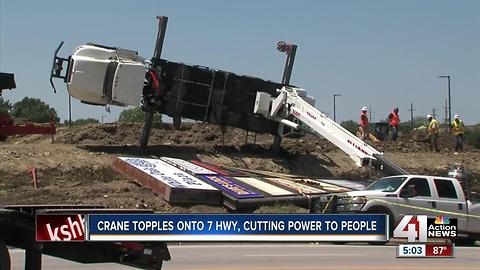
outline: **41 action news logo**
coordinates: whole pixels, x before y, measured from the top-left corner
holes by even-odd
[[[456,218],[449,218],[445,216],[438,216],[435,218],[429,218],[425,215],[419,215],[415,216],[411,215],[405,215],[394,230],[393,237],[398,238],[407,238],[407,242],[415,242],[418,238],[418,242],[422,242],[426,243],[428,238],[444,238],[448,239],[455,238],[457,235],[458,222]]]

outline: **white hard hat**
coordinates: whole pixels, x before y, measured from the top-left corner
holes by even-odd
[[[367,107],[362,107],[362,111],[367,111]]]
[[[427,120],[428,119],[432,118],[432,115],[428,114],[426,116]]]
[[[459,119],[459,115],[457,114],[455,114],[454,117],[454,119]]]

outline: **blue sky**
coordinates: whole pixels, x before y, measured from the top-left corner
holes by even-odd
[[[58,111],[62,119],[69,118],[66,88],[58,81],[59,93],[53,94],[48,79],[54,49],[62,39],[65,44],[60,54],[67,57],[77,45],[92,42],[136,50],[146,58],[152,57],[157,28],[155,15],[167,15],[169,19],[162,59],[202,65],[277,81],[281,80],[285,56],[276,51],[275,45],[280,39],[299,45],[291,83],[306,89],[316,98],[317,108],[333,115],[333,93],[342,94],[337,99],[337,120],[357,119],[362,106],[371,106],[375,121],[385,118],[394,106],[399,106],[402,120],[409,120],[409,106],[413,101],[416,116],[432,112],[435,107],[441,120],[444,115],[444,106],[447,95],[447,81],[435,77],[446,74],[452,75],[452,114],[457,113],[468,123],[480,123],[480,1],[444,1],[440,0],[408,1],[284,1],[280,0],[270,1],[180,1],[44,1],[0,0],[0,71],[16,73],[17,90],[4,92],[4,97],[14,102],[26,96],[38,97],[46,101]],[[75,100],[73,104],[73,118],[93,117],[99,119],[104,115],[109,122],[115,120],[122,108],[116,108],[109,114],[103,108],[84,105]]]

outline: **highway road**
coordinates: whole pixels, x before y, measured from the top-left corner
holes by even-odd
[[[396,247],[392,246],[347,245],[315,244],[239,244],[225,243],[227,244],[204,244],[170,245],[169,247],[173,260],[165,263],[163,269],[170,270],[186,269],[193,270],[214,270],[218,269],[237,270],[274,270],[293,269],[297,270],[324,269],[346,270],[351,269],[380,269],[394,269],[403,270],[426,269],[442,270],[463,269],[480,269],[480,247],[456,247],[456,258],[443,258],[433,259],[421,258],[399,259],[395,257]],[[43,256],[43,269],[133,269],[128,267],[115,264],[105,264],[85,265],[71,262],[48,256]],[[23,269],[23,250],[11,250],[12,269],[17,270]]]

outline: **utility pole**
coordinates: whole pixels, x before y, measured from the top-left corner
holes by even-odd
[[[439,78],[447,78],[448,80],[448,119],[449,127],[451,122],[451,115],[451,95],[450,78],[451,80],[450,75],[444,75],[436,77]]]
[[[334,94],[333,97],[333,116],[335,123],[336,121],[336,97],[342,96],[339,94]]]
[[[71,102],[71,97],[69,93],[68,92],[68,96],[69,100],[68,98],[69,113],[69,125],[73,124],[72,123],[72,117]]]
[[[447,99],[445,99],[445,105],[444,107],[445,111],[445,115],[444,122],[446,125],[447,127],[448,125],[448,110]]]
[[[435,120],[436,118],[436,108],[433,108],[432,111],[432,116]]]
[[[411,128],[413,128],[414,123],[413,122],[413,111],[414,111],[413,107],[413,103],[410,104],[410,109],[407,111],[410,111],[410,115],[411,121],[410,120],[411,124]]]
[[[372,113],[371,106],[369,106],[369,120],[372,121]]]

